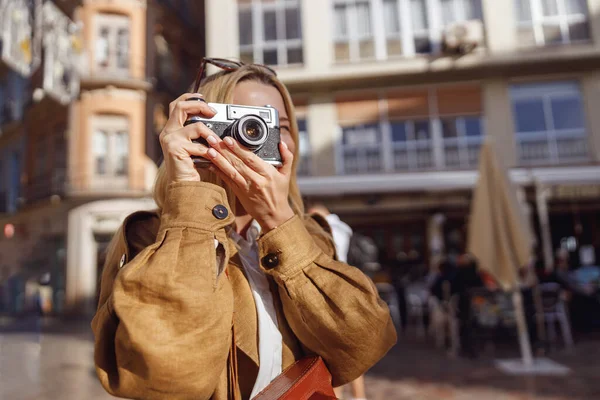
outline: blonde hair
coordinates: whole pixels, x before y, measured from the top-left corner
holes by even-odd
[[[298,130],[294,106],[290,95],[286,87],[274,74],[263,67],[255,65],[244,65],[233,71],[223,71],[206,77],[200,86],[199,91],[208,102],[229,104],[233,102],[234,90],[239,83],[246,81],[256,81],[276,88],[281,94],[290,123],[290,131],[293,139],[296,144],[289,189],[289,202],[295,214],[301,217],[304,215],[304,206],[297,182],[296,173],[299,159]],[[154,186],[153,198],[161,211],[165,202],[168,183],[164,161],[159,167]],[[233,212],[235,213],[236,198],[232,190],[225,185],[216,175],[204,170],[202,177],[203,181],[214,183],[226,189],[228,200]]]

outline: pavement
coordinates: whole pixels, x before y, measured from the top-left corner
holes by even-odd
[[[565,377],[507,376],[494,367],[494,359],[517,356],[515,343],[511,344],[504,349],[486,350],[476,359],[451,358],[445,353],[435,348],[430,341],[409,334],[399,338],[399,343],[366,375],[367,399],[372,400],[447,400],[585,400],[600,399],[600,335],[576,337],[576,348],[572,351],[558,349],[551,351],[547,357],[570,368],[572,373]],[[0,317],[0,400],[101,400],[114,398],[104,392],[97,380],[93,365],[93,342],[88,322],[29,318],[16,321]]]

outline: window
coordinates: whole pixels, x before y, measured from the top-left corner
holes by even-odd
[[[95,19],[96,27],[96,34],[94,46],[95,64],[97,71],[105,73],[125,73],[129,72],[130,58],[129,50],[130,46],[130,22],[128,17],[122,15],[110,14],[98,14]]]
[[[441,119],[443,140],[444,144],[444,158],[447,167],[473,167],[477,165],[480,147],[482,142],[483,134],[483,119],[479,116],[467,116],[465,117],[447,117]]]
[[[333,7],[334,19],[333,23],[336,61],[341,62],[374,59],[384,59],[395,56],[408,56],[438,52],[441,48],[442,33],[445,26],[456,22],[474,19],[482,19],[481,0],[335,0]]]
[[[240,59],[245,62],[281,66],[299,64],[303,63],[302,34],[300,0],[271,1],[263,0],[238,1]]]
[[[411,170],[430,169],[434,167],[431,127],[430,120],[414,120],[412,121],[394,121],[390,123],[392,138],[394,170]]]
[[[93,136],[93,150],[94,166],[94,170],[96,174],[102,176],[107,174],[107,170],[108,146],[108,135],[105,131],[101,130],[95,130]]]
[[[522,164],[556,164],[583,161],[588,159],[585,119],[579,85],[575,82],[554,82],[548,83],[514,85],[511,89],[515,127],[519,159]]]
[[[311,175],[311,149],[307,127],[307,120],[304,118],[297,120],[299,135],[299,153],[300,159],[297,174],[301,176],[306,176]]]
[[[369,173],[382,171],[381,148],[381,132],[379,124],[366,124],[347,127],[342,129],[342,151],[344,163],[344,172],[348,174]]]
[[[549,44],[559,44],[590,40],[587,0],[515,0],[517,13],[519,43],[524,46],[541,46]]]
[[[443,169],[469,169],[477,167],[479,151],[484,133],[482,114],[481,88],[477,85],[464,85],[443,87],[438,89],[392,90],[382,95],[369,98],[339,99],[337,104],[339,124],[342,132],[338,153],[338,169],[340,173],[349,174],[412,171]]]
[[[92,140],[93,172],[96,177],[127,177],[128,173],[129,155],[129,141],[128,122],[125,117],[117,116],[109,116],[107,115],[94,118],[94,128]]]

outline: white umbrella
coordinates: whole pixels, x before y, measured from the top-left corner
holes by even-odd
[[[481,147],[479,166],[479,178],[474,191],[469,224],[468,252],[477,258],[480,268],[490,273],[504,290],[512,293],[523,363],[530,367],[533,363],[532,355],[523,308],[522,300],[518,285],[518,269],[530,262],[533,240],[529,223],[517,198],[517,192],[511,182],[506,169],[496,154],[492,140],[488,138]]]

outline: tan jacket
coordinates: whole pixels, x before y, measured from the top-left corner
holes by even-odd
[[[258,371],[257,314],[252,294],[235,247],[224,229],[234,221],[223,188],[207,183],[177,183],[170,186],[162,215],[145,212],[132,214],[124,223],[122,234],[125,245],[124,267],[120,268],[120,254],[107,261],[102,278],[99,308],[92,322],[95,339],[95,360],[97,373],[105,389],[113,395],[138,399],[208,399],[223,400],[235,397],[249,398]],[[323,358],[332,374],[335,386],[343,384],[363,374],[385,354],[396,341],[396,333],[388,311],[370,280],[357,269],[334,260],[331,240],[314,220],[295,217],[258,239],[260,265],[270,279],[283,339],[283,369],[307,354],[318,354]],[[231,358],[237,360],[239,379],[235,379]]]

